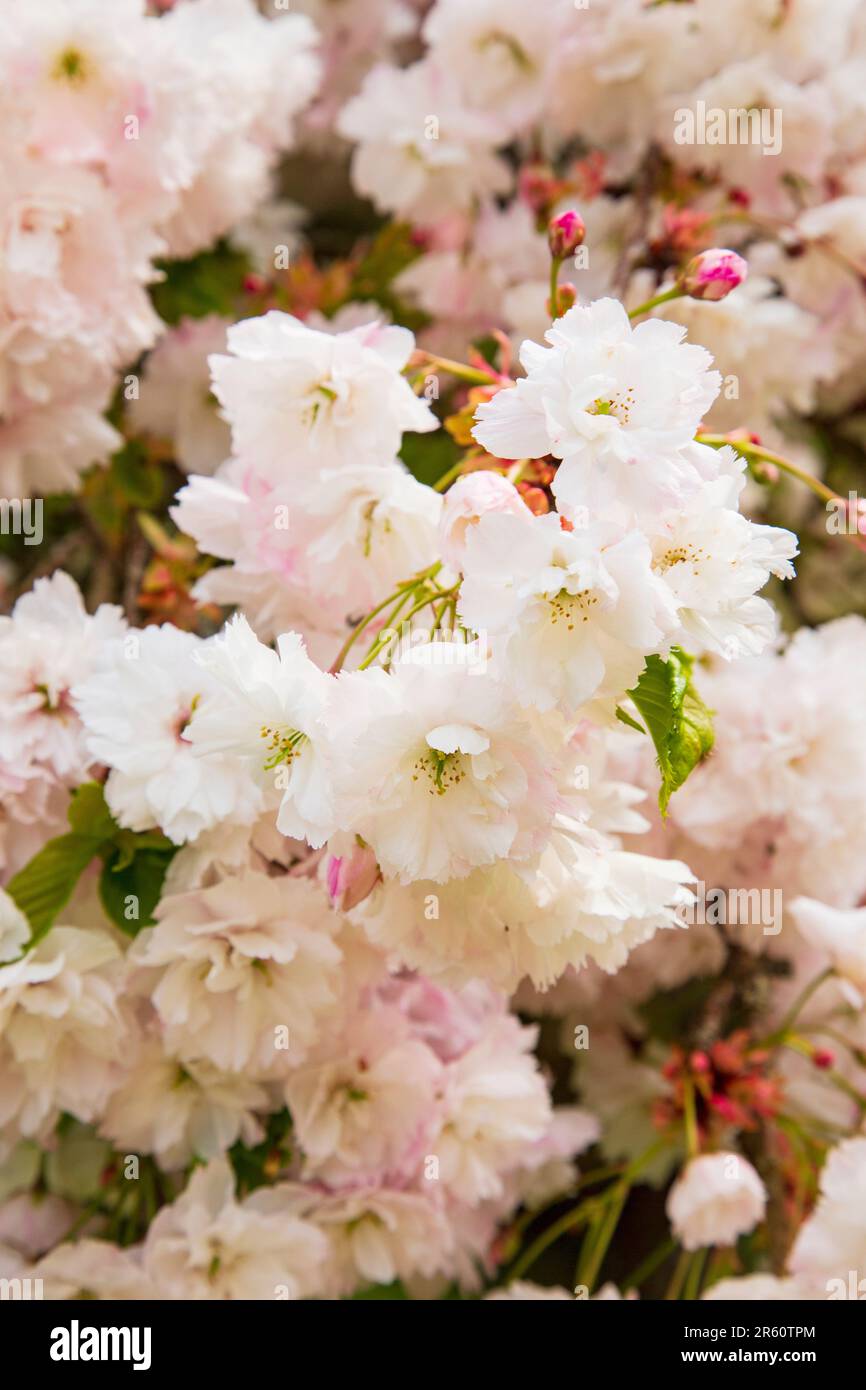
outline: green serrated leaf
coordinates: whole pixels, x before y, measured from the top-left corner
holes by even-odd
[[[99,881],[100,900],[107,915],[121,930],[134,937],[140,929],[153,923],[153,914],[159,901],[166,873],[174,852],[174,847],[169,851],[145,848],[135,850],[130,858],[129,845],[111,851],[106,857]],[[130,909],[134,909],[134,915],[130,915]]]
[[[99,842],[91,836],[72,832],[49,840],[42,848],[8,883],[6,890],[27,918],[31,927],[31,937],[27,945],[27,950],[37,944],[48,932],[62,909],[70,899],[79,879],[98,851]]]
[[[101,784],[90,782],[74,789],[67,812],[72,831],[49,841],[10,882],[6,888],[30,923],[32,933],[26,949],[31,949],[46,935],[73,894],[83,872],[97,855],[104,861],[100,881],[100,897],[108,917],[124,930],[134,935],[140,927],[150,924],[175,847],[159,830],[137,833],[120,828],[109,811]],[[125,915],[129,895],[136,895],[139,916],[132,921]]]
[[[691,680],[694,659],[678,648],[673,648],[667,660],[655,655],[649,657],[637,686],[627,692],[644,720],[655,747],[661,776],[659,804],[662,815],[666,814],[671,795],[682,785],[693,770],[711,751],[713,744],[712,714],[703,703]],[[617,710],[617,716],[627,723],[632,722],[624,711]]]

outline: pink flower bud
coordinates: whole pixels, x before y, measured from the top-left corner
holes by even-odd
[[[714,248],[700,253],[691,260],[679,276],[679,284],[686,295],[699,300],[720,301],[746,280],[748,272],[748,266],[744,259],[736,253],[726,249]]]
[[[585,239],[586,230],[584,221],[576,210],[570,209],[551,219],[548,226],[548,242],[551,255],[559,261],[573,254]]]
[[[462,571],[468,528],[476,523],[481,516],[488,512],[509,512],[529,521],[530,517],[518,490],[500,474],[489,471],[477,471],[461,477],[445,495],[439,530],[441,553],[447,564],[457,571]]]
[[[333,855],[328,858],[325,871],[327,889],[333,905],[342,911],[348,911],[369,896],[379,879],[379,870],[375,855],[369,847],[352,844],[347,853],[339,856]]]

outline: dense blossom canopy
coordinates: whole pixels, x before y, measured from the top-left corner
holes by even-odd
[[[860,505],[866,354],[866,13],[857,0],[341,0],[43,0],[0,8],[0,1278],[42,1278],[46,1298],[237,1299],[389,1297],[566,1300],[554,1243],[574,1244],[576,1289],[593,1298],[827,1299],[866,1275],[866,509]]]

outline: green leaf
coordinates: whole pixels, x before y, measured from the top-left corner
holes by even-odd
[[[425,434],[407,433],[404,437],[400,451],[400,457],[408,469],[418,481],[431,486],[451,469],[463,452],[447,432],[442,429]]]
[[[378,1285],[363,1289],[353,1295],[351,1301],[408,1300],[408,1295],[403,1285],[399,1280],[387,1285]]]
[[[8,883],[7,891],[27,918],[31,927],[31,937],[27,945],[28,950],[40,941],[50,929],[62,909],[70,899],[81,875],[93,859],[99,848],[99,842],[90,836],[72,832],[50,840]]]
[[[134,936],[140,929],[153,923],[153,915],[160,898],[166,873],[175,851],[173,845],[169,851],[149,848],[131,849],[127,841],[107,854],[100,877],[99,886],[100,899],[107,916],[127,934]],[[129,908],[134,905],[135,915],[129,916]]]
[[[396,278],[423,254],[423,249],[414,236],[412,227],[409,223],[387,222],[378,232],[355,269],[350,290],[350,297],[357,299],[375,298],[390,286],[392,281]]]
[[[67,814],[72,830],[83,836],[86,836],[100,843],[113,838],[118,832],[118,827],[106,803],[103,786],[92,780],[73,790]]]
[[[51,1193],[71,1201],[85,1203],[100,1195],[101,1179],[112,1152],[110,1143],[98,1137],[92,1127],[73,1121],[62,1126],[55,1147],[44,1154],[44,1170],[46,1186]]]
[[[147,831],[137,832],[124,832],[134,836],[136,850],[155,849],[173,852],[178,848],[169,838],[156,828]],[[117,837],[117,843],[120,844],[120,837]]]
[[[165,279],[151,287],[151,297],[158,315],[169,324],[176,325],[182,317],[202,317],[211,313],[235,318],[235,301],[242,291],[244,278],[250,267],[246,254],[222,240],[212,248],[186,260],[156,262]]]
[[[288,1107],[269,1115],[265,1122],[265,1139],[257,1145],[249,1147],[238,1140],[228,1152],[235,1173],[239,1195],[243,1195],[274,1180],[274,1173],[288,1166],[292,1158],[293,1139],[292,1120]]]
[[[347,291],[346,302],[354,300],[377,302],[387,311],[395,322],[410,328],[416,333],[430,321],[426,313],[403,300],[393,289],[393,281],[423,254],[423,249],[418,243],[409,224],[388,222],[379,231],[355,269]]]
[[[649,656],[637,686],[627,692],[644,720],[655,747],[662,781],[659,792],[659,805],[662,815],[666,814],[671,795],[682,785],[693,770],[712,751],[713,733],[711,714],[696,691],[691,679],[694,659],[678,648],[674,648],[666,660],[656,655]],[[627,723],[635,723],[623,712],[617,711],[617,716]]]
[[[148,509],[157,509],[162,502],[165,489],[164,474],[158,465],[149,461],[145,449],[138,441],[131,440],[112,457],[110,468],[111,474],[125,500],[133,506]]]
[[[158,829],[139,833],[120,829],[106,805],[103,786],[92,781],[75,789],[67,812],[72,831],[49,841],[12,879],[6,889],[30,922],[31,936],[26,949],[31,949],[45,936],[73,894],[81,875],[97,855],[104,860],[99,887],[101,901],[109,918],[132,936],[140,927],[150,924],[175,847]],[[126,915],[127,899],[133,894],[138,901],[138,917],[131,921]]]
[[[701,976],[688,981],[683,985],[667,990],[660,991],[637,1007],[637,1011],[653,1037],[665,1043],[681,1042],[692,1037],[692,1033],[703,1016],[710,997],[719,984],[718,976]]]

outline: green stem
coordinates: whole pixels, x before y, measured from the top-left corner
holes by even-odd
[[[568,1196],[576,1196],[581,1190],[614,1177],[618,1177],[622,1175],[624,1167],[622,1163],[599,1167],[579,1176],[567,1193],[563,1194],[561,1200]],[[526,1209],[516,1218],[511,1228],[513,1233],[521,1233],[535,1220],[542,1214],[543,1209]]]
[[[470,384],[483,385],[495,385],[499,381],[492,371],[486,372],[471,367],[465,364],[419,350],[427,360],[426,364],[430,367],[434,367]]]
[[[562,1235],[592,1216],[598,1202],[597,1196],[587,1199],[561,1217],[537,1237],[533,1243],[518,1257],[508,1277],[508,1282],[512,1282],[521,1278],[544,1252],[552,1244]]]
[[[677,285],[670,289],[660,293],[633,310],[629,311],[629,318],[632,319],[644,314],[660,305],[684,296],[684,290]]]
[[[441,598],[457,593],[457,585],[453,588],[448,590],[440,590],[428,594],[417,602],[404,617],[402,625],[408,624],[417,613],[432,603],[436,603]],[[391,629],[384,638],[380,637],[376,640],[365,658],[358,666],[358,670],[367,669],[384,649],[390,644],[396,634]]]
[[[748,460],[763,461],[772,464],[804,484],[825,502],[830,501],[836,502],[840,500],[834,492],[806,471],[775,452],[742,440],[732,439],[724,435],[708,434],[698,434],[695,441],[715,448],[719,448],[730,445]]]
[[[624,1171],[624,1167],[621,1163],[591,1170],[585,1174],[581,1174],[573,1190],[576,1191],[584,1187],[606,1180],[611,1177],[621,1176]]]
[[[853,1058],[859,1067],[866,1068],[866,1052],[849,1038],[835,1029],[823,1023],[814,1026],[810,1031],[817,1033],[823,1037],[827,1037],[838,1046],[845,1048]]]
[[[553,321],[560,317],[558,310],[558,278],[560,269],[564,258],[553,256],[551,261],[550,276],[550,313]]]
[[[671,1278],[665,1297],[665,1301],[676,1301],[680,1299],[684,1282],[687,1276],[692,1257],[691,1252],[682,1249]]]
[[[519,1256],[508,1277],[508,1282],[520,1278],[536,1260],[559,1236],[585,1220],[590,1219],[606,1206],[610,1197],[632,1184],[637,1176],[668,1143],[668,1138],[662,1137],[619,1172],[619,1182],[611,1187],[608,1193],[597,1194],[586,1199],[561,1217],[537,1237],[535,1241]],[[587,1174],[581,1181],[587,1183],[592,1175]]]
[[[355,642],[377,616],[396,601],[415,590],[425,579],[434,578],[441,568],[441,563],[437,563],[405,583],[370,611],[353,630],[343,645],[330,669],[333,674],[339,672],[348,654]]]
[[[674,1237],[670,1237],[658,1245],[639,1265],[635,1270],[624,1282],[622,1286],[625,1293],[632,1288],[636,1289],[653,1274],[677,1247],[677,1242]]]
[[[716,225],[727,223],[749,225],[783,243],[782,233],[786,231],[798,235],[796,226],[784,219],[759,216],[743,210],[739,210],[735,212],[722,210],[707,220]],[[834,245],[822,240],[808,242],[808,248],[826,256],[855,277],[862,283],[866,273],[866,266],[862,266]]]
[[[101,1194],[85,1206],[63,1237],[63,1243],[74,1240],[86,1224],[101,1211],[104,1203],[104,1194]]]
[[[693,1256],[686,1280],[683,1292],[683,1299],[689,1301],[696,1301],[699,1296],[703,1271],[709,1253],[709,1249],[705,1248],[696,1252]]]
[[[824,969],[805,986],[789,1008],[777,1030],[764,1041],[763,1047],[774,1046],[782,1043],[790,1032],[804,1007],[821,986],[835,973],[831,965]]]
[[[585,1284],[592,1294],[609,1246],[614,1236],[630,1191],[629,1184],[622,1184],[613,1190],[615,1194],[609,1207],[601,1222],[587,1262],[576,1282]]]
[[[461,475],[465,460],[462,456],[458,461],[441,476],[433,485],[433,490],[437,492],[444,492],[455,479]]]
[[[861,1116],[866,1112],[866,1097],[843,1076],[837,1070],[827,1070],[823,1073],[829,1082],[858,1106]],[[811,1060],[815,1050],[814,1045],[793,1033],[782,1040],[782,1046]]]

